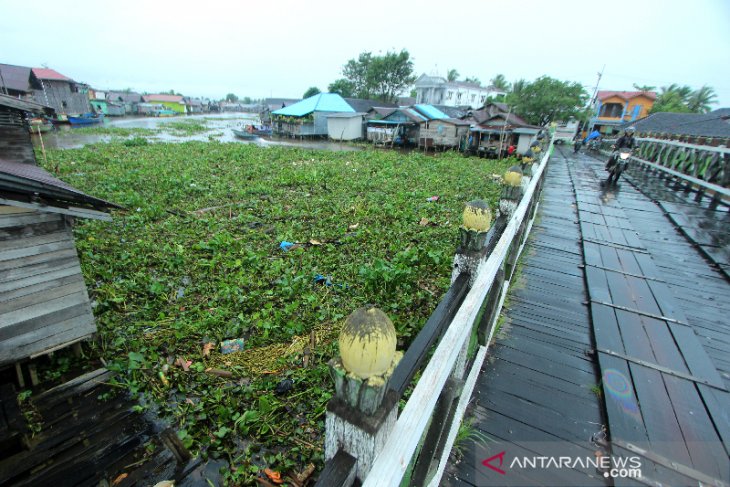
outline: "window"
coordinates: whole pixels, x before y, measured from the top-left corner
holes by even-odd
[[[461,102],[462,94],[463,93],[457,93],[457,102]]]
[[[623,105],[618,103],[608,103],[601,107],[599,117],[612,118],[619,118],[623,111]]]
[[[480,98],[480,103],[484,103],[486,99],[486,95],[481,95]]]
[[[446,98],[447,100],[451,100],[453,96],[453,91],[448,91],[447,94]]]
[[[471,100],[472,104],[474,102],[476,98],[476,94],[472,94],[471,96]]]

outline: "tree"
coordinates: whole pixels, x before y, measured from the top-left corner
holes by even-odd
[[[354,83],[349,80],[344,78],[340,78],[332,83],[328,87],[328,91],[331,93],[336,93],[340,95],[345,98],[353,97],[355,93],[355,87]]]
[[[464,80],[464,82],[469,83],[473,83],[477,85],[481,86],[481,81],[476,77],[466,77]]]
[[[448,82],[452,82],[457,81],[459,76],[459,72],[455,69],[449,69],[447,73],[447,80]]]
[[[490,80],[490,84],[501,91],[509,91],[510,86],[506,79],[504,75],[498,73],[495,77]]]
[[[654,103],[650,113],[666,112],[687,113],[705,113],[711,110],[710,105],[717,103],[714,89],[706,85],[699,89],[693,91],[690,86],[673,83],[670,85],[662,88]]]
[[[313,87],[308,88],[303,95],[303,98],[308,98],[318,94],[322,92],[317,87],[311,86]]]
[[[388,51],[384,56],[374,56],[369,52],[362,52],[357,59],[350,59],[343,68],[342,73],[354,86],[355,97],[367,99],[374,98],[386,102],[397,102],[397,96],[407,87],[415,81],[413,74],[413,63],[407,50],[402,50],[398,53]]]
[[[232,93],[230,93],[225,96],[225,101],[229,102],[234,103],[238,101],[238,97],[234,94]]]
[[[635,83],[634,82],[633,87],[637,90],[643,92],[650,92],[655,90],[657,86],[645,85],[639,85]]]
[[[710,105],[717,103],[717,96],[714,89],[704,84],[700,89],[693,91],[688,100],[687,103],[688,108],[693,112],[700,113],[706,113],[712,110],[711,109]]]
[[[524,86],[520,86],[518,91],[513,90],[507,97],[507,103],[513,107],[514,112],[532,124],[543,126],[552,121],[564,120],[579,115],[581,108],[585,103],[588,95],[581,84],[575,82],[561,81],[547,76],[543,76],[530,83],[525,81]]]
[[[248,96],[247,96],[243,98],[242,101],[243,104],[248,105],[253,103],[252,99]]]

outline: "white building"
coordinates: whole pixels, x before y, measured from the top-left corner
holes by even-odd
[[[481,86],[475,83],[459,82],[460,81],[450,82],[442,77],[423,74],[416,80],[415,85],[416,96],[418,104],[443,105],[455,107],[460,107],[467,106],[473,109],[481,108],[487,101],[488,97],[495,97],[498,95],[506,95],[506,93],[492,86],[486,87]]]

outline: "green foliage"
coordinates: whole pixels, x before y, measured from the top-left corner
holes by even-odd
[[[572,116],[578,116],[587,99],[587,93],[579,83],[558,80],[547,76],[543,76],[532,82],[514,83],[512,92],[507,96],[507,103],[511,105],[516,113],[530,123],[542,126],[552,121],[567,120]]]
[[[319,88],[313,86],[309,88],[308,88],[303,95],[303,98],[308,98],[317,94],[321,93],[321,89],[320,91]]]
[[[335,81],[328,86],[328,91],[331,93],[336,93],[341,95],[342,97],[347,98],[354,97],[355,93],[355,86],[353,82],[347,79],[342,78]]]
[[[477,85],[481,85],[481,81],[476,77],[466,77],[464,80],[464,82],[477,84]]]
[[[484,445],[490,440],[486,435],[474,426],[475,418],[471,417],[467,418],[464,418],[459,427],[452,449],[452,454],[457,460],[462,458],[468,442],[471,442]]]
[[[225,96],[225,101],[228,102],[234,103],[238,101],[239,100],[238,96],[232,93],[230,93]]]
[[[497,74],[495,77],[490,80],[491,85],[501,90],[506,92],[510,90],[510,83],[506,80],[505,76],[501,74]]]
[[[354,84],[354,93],[356,97],[367,99],[373,98],[386,102],[397,102],[397,96],[406,88],[416,80],[413,74],[413,63],[407,50],[404,49],[397,53],[388,51],[384,56],[375,56],[368,52],[361,53],[357,59],[350,59],[343,68],[342,72],[345,78]]]
[[[452,82],[457,81],[459,77],[459,72],[455,69],[449,69],[447,73],[447,81]]]
[[[692,88],[686,85],[681,86],[675,83],[662,88],[650,112],[651,113],[667,112],[688,113],[706,113],[712,110],[710,106],[717,103],[717,96],[713,88],[705,85],[698,89],[693,91]]]
[[[82,268],[95,311],[100,346],[94,353],[103,357],[111,370],[118,372],[115,384],[156,403],[160,413],[176,425],[185,446],[208,455],[226,455],[232,463],[232,482],[248,482],[259,468],[248,450],[237,448],[243,441],[259,445],[267,464],[288,467],[320,462],[325,408],[333,389],[326,362],[336,354],[335,336],[342,320],[356,308],[373,302],[392,318],[404,349],[423,325],[450,283],[451,264],[464,202],[482,197],[495,206],[501,189],[486,176],[505,172],[508,162],[464,157],[456,152],[433,155],[377,151],[329,152],[295,148],[197,142],[132,145],[116,141],[77,149],[48,151],[48,167],[59,166],[61,178],[83,191],[122,205],[128,210],[115,212],[113,222],[83,221],[73,227]],[[272,373],[254,373],[229,355],[220,355],[217,345],[221,340],[244,337],[247,349],[275,362]],[[302,367],[302,352],[286,353],[287,347],[301,336],[309,343],[310,332],[322,329],[330,334],[311,350],[308,367]],[[281,397],[272,393],[281,379],[293,380],[294,390]],[[278,246],[282,240],[305,243],[319,241],[284,253]],[[224,367],[235,376],[228,380],[204,372],[211,367]],[[313,282],[315,274],[330,276],[333,287]],[[173,363],[180,357],[192,362],[187,371]],[[208,357],[201,351],[205,343],[217,344]],[[442,196],[437,203],[426,201],[432,195]],[[436,226],[418,224],[425,217]]]

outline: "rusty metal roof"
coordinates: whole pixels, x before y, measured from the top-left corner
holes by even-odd
[[[25,195],[30,200],[36,196],[40,198],[66,204],[70,203],[93,206],[98,209],[121,208],[117,205],[88,195],[59,179],[53,176],[42,168],[33,164],[22,163],[0,159],[0,194],[7,196],[11,199],[19,199],[8,195]]]
[[[623,99],[627,101],[638,96],[644,96],[652,100],[655,100],[657,96],[656,92],[649,91],[645,92],[639,91],[612,91],[602,90],[597,92],[597,98],[602,101],[613,96],[616,96]]]
[[[33,75],[38,79],[43,80],[52,80],[73,82],[73,80],[52,69],[46,68],[32,68]]]

